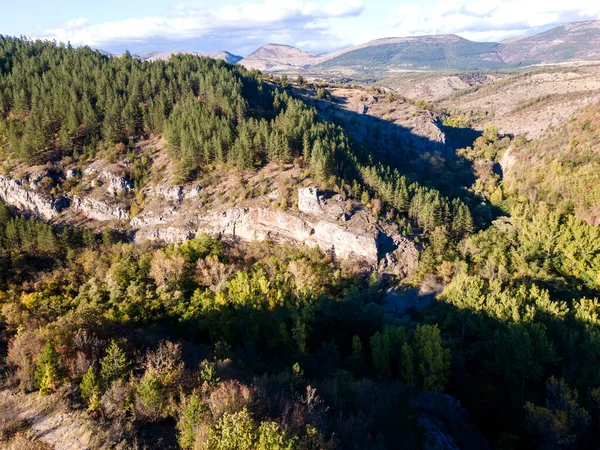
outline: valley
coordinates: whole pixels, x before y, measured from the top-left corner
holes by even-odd
[[[451,35],[383,39],[320,56],[288,46],[269,44],[242,59],[231,53],[153,52],[116,56],[80,47],[0,36],[0,449],[100,449],[315,450],[596,448],[600,443],[599,301],[600,283],[600,70],[597,40],[599,21],[574,23],[511,41],[479,43]]]

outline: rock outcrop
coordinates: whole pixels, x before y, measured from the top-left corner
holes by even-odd
[[[82,217],[99,222],[120,222],[122,226],[129,224],[136,241],[158,240],[174,244],[183,242],[203,233],[248,241],[266,240],[299,244],[316,247],[342,260],[350,260],[377,269],[382,273],[404,276],[411,273],[418,262],[419,252],[413,243],[401,235],[397,226],[378,221],[370,211],[358,203],[343,199],[341,195],[323,196],[314,187],[300,188],[298,192],[298,208],[283,210],[270,207],[256,200],[247,201],[232,207],[217,206],[207,209],[199,187],[179,186],[157,186],[147,188],[143,191],[146,197],[144,209],[132,219],[126,202],[115,198],[115,192],[131,189],[129,180],[106,168],[106,164],[96,162],[83,172],[88,189],[86,194],[73,197],[70,210],[75,214],[60,214],[71,203],[68,199],[57,201],[27,187],[25,181],[0,176],[0,199],[12,207],[47,220],[77,220]],[[108,190],[94,187],[93,182],[101,178],[108,181]],[[270,201],[280,193],[275,189],[270,196]]]
[[[56,218],[64,208],[68,207],[69,203],[67,199],[62,199],[56,200],[46,196],[40,192],[34,191],[26,187],[21,180],[14,180],[0,175],[0,200],[20,211],[28,213],[45,220],[51,220]]]
[[[84,170],[83,174],[87,177],[95,177],[98,179],[102,179],[106,184],[106,189],[108,193],[113,194],[130,191],[133,189],[133,183],[125,177],[119,174],[120,170],[113,170],[113,168],[102,161],[97,161]]]
[[[426,442],[424,446],[425,450],[491,450],[490,445],[481,434],[478,428],[467,411],[463,408],[458,400],[448,395],[436,392],[430,392],[421,395],[415,399],[414,406],[419,415],[419,422],[424,429]]]
[[[178,185],[176,186],[162,186],[154,188],[149,190],[149,193],[163,198],[167,200],[175,202],[180,203],[185,199],[193,199],[198,197],[201,191],[201,187],[189,187]]]
[[[75,196],[72,205],[75,210],[81,213],[88,218],[99,221],[124,221],[129,220],[130,216],[129,212],[124,208],[118,205],[114,205],[102,200],[89,197],[81,198]]]
[[[318,195],[317,189],[313,187],[307,188],[302,188],[298,190],[298,210],[307,214],[320,215],[323,211]]]
[[[499,164],[502,170],[502,174],[504,175],[511,170],[511,168],[515,165],[516,161],[516,147],[512,145],[504,152]]]
[[[419,252],[411,241],[400,235],[397,229],[383,229],[369,212],[358,208],[348,218],[340,195],[325,200],[315,188],[303,188],[298,191],[298,211],[282,210],[261,206],[233,207],[222,211],[196,209],[193,200],[187,199],[179,200],[180,195],[173,195],[171,204],[148,208],[129,222],[136,231],[135,238],[138,242],[146,240],[162,240],[169,243],[179,243],[202,233],[215,234],[247,241],[268,240],[278,242],[291,242],[319,248],[341,259],[358,261],[378,269],[382,272],[402,276],[411,273],[418,262]]]

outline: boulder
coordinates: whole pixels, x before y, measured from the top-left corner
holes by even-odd
[[[133,188],[133,183],[128,179],[119,174],[123,171],[119,166],[113,165],[109,165],[104,162],[99,160],[92,163],[89,167],[84,170],[83,174],[87,177],[95,177],[98,179],[102,179],[107,183],[106,191],[113,195],[124,191],[131,191]],[[94,183],[95,180],[91,180],[93,185],[97,185],[99,183]]]
[[[129,180],[127,178],[115,175],[109,172],[103,172],[102,175],[104,179],[108,182],[107,191],[112,194],[129,191],[133,189],[133,183]]]
[[[502,170],[502,174],[505,175],[515,164],[517,159],[516,156],[516,147],[512,144],[504,153],[499,163]]]
[[[322,215],[323,209],[320,200],[318,196],[318,190],[312,186],[307,188],[302,188],[298,189],[298,209],[302,212],[307,214],[318,215]]]
[[[66,171],[66,179],[71,179],[77,177],[79,174],[80,176],[80,171],[77,169],[70,169]]]

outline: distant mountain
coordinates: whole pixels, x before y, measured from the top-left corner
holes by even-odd
[[[510,42],[506,42],[502,45],[501,54],[503,61],[509,64],[516,63],[527,63],[558,62],[572,60],[600,60],[600,21],[587,21],[567,24],[532,36],[527,36]]]
[[[600,61],[600,21],[573,22],[538,34],[512,38],[499,42],[474,42],[455,35],[440,35],[384,38],[325,54],[316,55],[292,46],[272,43],[263,46],[244,58],[225,51],[210,53],[183,51],[149,52],[141,53],[133,56],[146,61],[167,60],[173,55],[182,53],[221,59],[233,64],[239,63],[247,68],[273,73],[282,72],[324,74],[331,73],[360,74],[391,72],[401,70],[441,70],[464,71],[499,69],[541,63],[553,63],[576,60]]]
[[[321,61],[321,57],[288,45],[272,44],[268,44],[261,47],[251,54],[240,61],[240,63],[249,69],[255,69],[263,71],[273,71],[300,70],[313,65]]]
[[[573,60],[600,60],[600,21],[588,21],[568,24],[535,35],[512,38],[499,43],[493,42],[474,42],[455,35],[441,35],[377,39],[363,44],[322,55],[316,55],[288,45],[270,44],[264,46],[239,62],[246,67],[269,72],[301,72],[306,71],[316,73],[342,72],[363,73],[402,70],[475,70],[496,69],[540,63],[550,63]]]
[[[148,61],[167,60],[171,58],[171,56],[178,54],[189,54],[199,56],[205,56],[226,61],[231,64],[235,64],[242,60],[242,56],[235,55],[229,52],[225,51],[210,53],[205,53],[189,51],[177,51],[155,52],[147,52],[136,54],[135,56],[142,60]]]
[[[365,70],[398,69],[451,69],[455,70],[478,69],[491,69],[500,68],[506,66],[500,55],[501,45],[496,43],[487,43],[473,42],[455,35],[429,36],[379,39],[326,57],[317,66],[324,68],[349,68]]]

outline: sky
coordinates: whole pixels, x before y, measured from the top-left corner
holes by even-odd
[[[314,53],[324,53],[379,38],[433,34],[457,34],[465,38],[480,41],[494,41],[548,29],[564,23],[600,18],[600,0],[424,0],[419,2],[398,0],[222,0],[218,1],[112,0],[93,1],[75,0],[0,0],[0,34],[55,40],[76,46],[87,45],[113,53],[178,50],[206,52],[225,50],[245,56],[267,42],[292,45]]]

